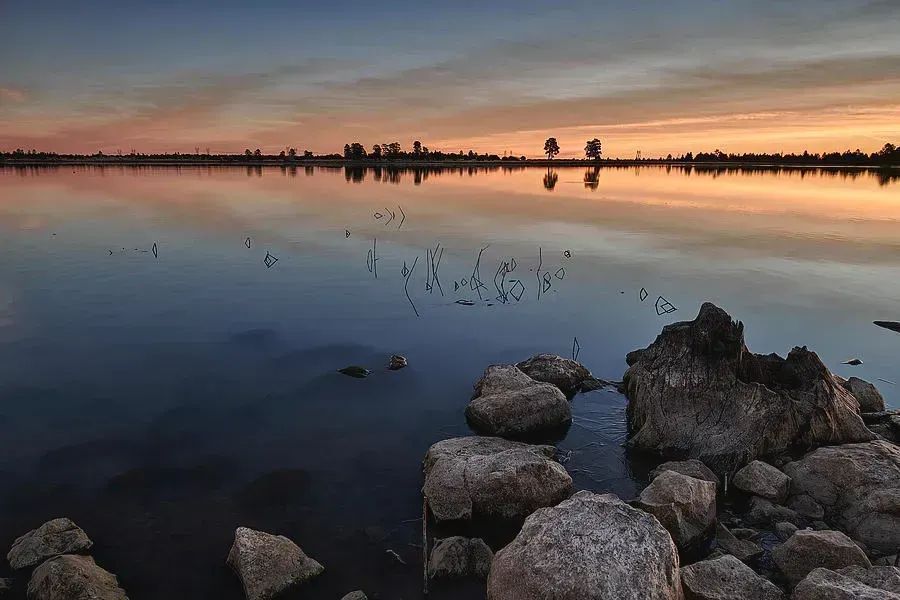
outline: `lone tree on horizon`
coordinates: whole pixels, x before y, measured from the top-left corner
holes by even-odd
[[[552,160],[554,156],[558,155],[560,151],[560,148],[557,141],[555,137],[549,137],[545,142],[544,148],[544,152],[548,158]]]
[[[602,144],[600,140],[595,138],[586,142],[585,150],[585,154],[587,158],[596,160],[600,160],[602,153]]]

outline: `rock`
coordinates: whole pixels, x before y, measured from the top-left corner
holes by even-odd
[[[697,549],[710,539],[715,531],[716,517],[716,485],[711,482],[698,479],[670,471],[665,471],[654,479],[641,493],[635,504],[640,508],[654,515],[669,532],[679,549]]]
[[[494,366],[489,367],[475,386],[476,393],[466,409],[466,417],[473,428],[482,433],[504,437],[518,438],[566,427],[571,421],[571,408],[564,394],[554,385],[535,381],[515,366]]]
[[[663,463],[651,471],[650,476],[650,480],[654,479],[664,471],[669,470],[691,477],[719,484],[719,479],[717,475],[700,461],[695,459],[683,461],[671,461]]]
[[[850,566],[838,570],[837,572],[846,577],[853,579],[870,587],[900,594],[900,568],[892,566],[874,566],[868,569],[858,566]]]
[[[900,322],[886,321],[872,321],[875,325],[900,333]]]
[[[763,549],[755,543],[746,539],[739,539],[735,534],[736,532],[729,531],[725,526],[719,523],[716,528],[716,547],[728,555],[731,555],[744,562],[748,562],[757,558],[762,555]]]
[[[749,512],[745,515],[745,519],[748,523],[759,526],[769,526],[780,521],[787,521],[796,524],[800,524],[800,519],[796,512],[786,507],[780,505],[776,505],[766,499],[755,496],[751,498]]]
[[[358,590],[349,593],[342,597],[341,600],[368,600],[366,595],[362,590]]]
[[[574,360],[551,354],[539,354],[517,364],[516,367],[535,381],[551,384],[557,387],[568,397],[572,397],[580,390],[583,383],[592,378],[591,372],[585,367]]]
[[[857,401],[830,373],[816,354],[804,348],[793,348],[786,360],[774,354],[765,356],[751,353],[744,344],[743,325],[732,321],[726,312],[712,304],[704,303],[695,320],[668,325],[648,348],[630,353],[627,357],[629,367],[623,379],[628,400],[627,415],[631,436],[628,443],[633,447],[657,452],[665,456],[698,458],[718,474],[728,473],[757,458],[779,454],[796,447],[809,448],[827,444],[869,441],[875,437],[865,426],[857,411]]]
[[[352,365],[338,370],[338,372],[351,377],[358,378],[365,378],[372,372],[366,368],[356,365]]]
[[[748,540],[755,539],[759,535],[759,531],[751,528],[742,528],[732,528],[730,531],[735,537],[741,540]]]
[[[572,481],[564,467],[554,460],[555,448],[551,446],[527,444],[489,437],[465,437],[445,440],[432,445],[425,456],[424,465],[425,480],[423,492],[437,521],[470,519],[475,515],[512,519],[523,518],[539,508],[556,504],[570,495]]]
[[[796,585],[808,574],[816,568],[838,569],[853,565],[858,565],[867,568],[872,566],[865,553],[849,538],[839,531],[822,531],[802,530],[795,533],[785,543],[773,549],[772,556],[775,563],[785,576],[792,587]]]
[[[27,587],[28,600],[128,600],[126,593],[119,586],[117,577],[97,565],[92,557],[88,556],[65,554],[47,560],[35,569]]]
[[[758,460],[754,460],[736,473],[733,480],[735,486],[744,491],[770,500],[776,503],[780,503],[787,499],[790,487],[790,478],[775,467]]]
[[[495,555],[487,585],[487,600],[602,600],[614,598],[618,600],[680,600],[682,596],[679,574],[679,558],[671,537],[654,517],[623,502],[613,494],[600,495],[582,491],[557,506],[538,510],[528,518],[514,540]]]
[[[68,518],[58,518],[47,522],[23,535],[15,540],[7,556],[8,561],[13,569],[19,569],[33,567],[51,557],[65,554],[77,554],[89,550],[93,544],[84,531]]]
[[[872,442],[820,448],[785,466],[785,471],[792,479],[792,494],[806,494],[824,507],[827,521],[865,545],[871,550],[883,554],[895,553],[900,546],[900,447],[882,440]]]
[[[459,535],[439,540],[432,550],[429,560],[428,569],[428,575],[432,578],[452,578],[472,576],[483,579],[487,577],[493,557],[493,553],[489,546],[480,538],[466,538]]]
[[[792,497],[787,505],[799,515],[814,520],[821,520],[824,516],[824,508],[812,498],[805,494],[801,494]]]
[[[792,600],[900,600],[900,594],[890,592],[886,590],[874,588],[851,578],[826,568],[818,568],[813,571],[797,585],[792,596]]]
[[[268,600],[317,576],[324,571],[324,567],[316,561],[305,554],[293,541],[283,536],[278,536],[244,527],[238,527],[235,532],[235,538],[226,562],[240,578],[247,600]]]
[[[877,389],[874,385],[866,381],[856,377],[851,377],[842,383],[844,388],[850,392],[859,403],[860,412],[867,413],[879,412],[885,410],[885,403],[883,398]]]
[[[900,443],[900,410],[885,411],[870,413],[862,413],[861,416],[868,427],[874,432],[883,438],[896,444]]]
[[[400,355],[391,355],[390,360],[388,367],[389,370],[398,370],[404,368],[409,364],[406,358]]]
[[[695,563],[681,569],[681,579],[686,600],[783,600],[786,596],[775,585],[756,574],[752,569],[733,556],[724,556],[720,558]]]
[[[795,524],[785,521],[775,523],[775,530],[776,534],[781,541],[785,541],[800,529]]]
[[[900,555],[896,554],[881,557],[873,561],[873,565],[884,566],[893,566],[900,567]]]

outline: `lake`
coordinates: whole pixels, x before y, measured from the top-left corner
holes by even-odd
[[[750,350],[785,355],[794,345],[809,345],[834,372],[875,382],[890,406],[900,407],[900,335],[873,325],[872,320],[900,320],[900,182],[869,171],[687,170],[679,168],[350,170],[329,168],[64,167],[0,169],[0,485],[0,549],[5,554],[15,537],[51,518],[69,515],[93,537],[97,562],[117,575],[133,600],[164,598],[242,598],[240,584],[224,563],[238,524],[287,535],[327,568],[323,576],[303,590],[302,598],[334,599],[356,588],[381,599],[421,597],[421,460],[430,443],[469,433],[462,411],[483,368],[545,352],[577,357],[599,377],[621,380],[626,352],[648,345],[667,323],[694,318],[702,301],[713,301],[744,322]],[[574,397],[574,423],[560,444],[577,487],[633,497],[646,484],[647,462],[625,452],[624,397],[604,389]],[[433,598],[483,597],[483,585],[434,586]],[[350,364],[373,370],[365,380],[336,373]],[[385,370],[392,353],[409,358],[406,370]],[[854,356],[864,362],[855,368],[841,363]]]

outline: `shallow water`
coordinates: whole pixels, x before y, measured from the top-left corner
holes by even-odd
[[[751,350],[784,354],[794,345],[809,345],[835,373],[873,380],[893,407],[900,405],[900,378],[900,335],[873,325],[872,320],[900,320],[900,185],[873,174],[813,171],[687,172],[677,169],[537,169],[424,172],[254,169],[72,167],[56,169],[0,169],[0,549],[50,517],[70,516],[92,535],[98,562],[118,575],[131,598],[241,598],[240,585],[224,564],[235,526],[244,525],[288,535],[328,569],[301,597],[335,598],[358,587],[386,599],[421,596],[420,461],[429,444],[469,432],[462,413],[475,378],[490,363],[517,361],[540,351],[571,355],[576,336],[581,360],[599,377],[620,380],[627,351],[648,345],[666,323],[692,318],[703,301],[712,300],[743,321]],[[633,496],[643,486],[647,465],[624,452],[624,399],[616,392],[601,390],[574,398],[574,423],[560,445],[578,487]],[[435,587],[435,597],[479,597],[481,586]],[[353,363],[375,370],[368,379],[351,379],[335,371]],[[384,368],[394,352],[408,357],[410,367],[392,373]],[[660,295],[679,310],[659,316],[654,306]],[[853,356],[864,361],[858,368],[840,364]],[[266,253],[279,259],[267,269]]]

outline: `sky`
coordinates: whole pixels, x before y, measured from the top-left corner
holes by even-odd
[[[409,148],[415,139],[432,149],[539,156],[547,136],[558,138],[562,157],[582,157],[585,141],[598,136],[609,157],[659,156],[720,149],[726,152],[876,150],[887,142],[900,143],[900,0],[796,0],[792,1],[672,0],[557,2],[522,0],[428,2],[366,1],[219,2],[115,1],[56,2],[0,0],[0,151],[21,148],[65,152],[195,152],[241,152],[247,147],[273,153],[289,147],[321,153],[340,152],[345,143],[358,141],[367,146],[396,141]]]

